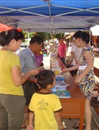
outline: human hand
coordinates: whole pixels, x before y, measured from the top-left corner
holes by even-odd
[[[64,130],[64,126],[62,124],[60,127],[59,125],[59,130]]]
[[[40,68],[40,71],[44,70],[44,67],[42,66],[38,67]]]
[[[82,78],[79,76],[78,75],[75,79],[75,83],[77,84],[80,83],[80,82]]]
[[[68,68],[64,68],[66,69],[61,70],[62,73],[68,72]]]
[[[25,75],[22,71],[21,74],[21,76],[24,76]]]
[[[35,76],[36,75],[40,72],[41,68],[36,68],[38,69],[30,70],[31,75]]]
[[[31,124],[29,124],[26,130],[33,130],[33,125]]]

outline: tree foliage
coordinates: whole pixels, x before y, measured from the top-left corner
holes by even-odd
[[[55,36],[58,40],[59,39],[64,37],[64,33],[58,33],[60,34],[56,34]]]
[[[24,35],[25,39],[29,38],[27,37],[31,38],[35,35],[37,35],[43,38],[44,42],[46,40],[54,39],[55,38],[60,39],[58,38],[63,38],[64,37],[64,33],[54,34],[52,34],[44,32],[28,32],[23,30],[22,32]]]
[[[22,32],[24,36],[25,39],[29,38],[28,37],[28,32],[23,30],[22,31]]]
[[[55,38],[60,39],[58,38],[63,38],[64,37],[64,33],[56,34],[52,34],[44,32],[38,32],[37,35],[43,38],[44,42],[46,40],[54,39]]]
[[[32,38],[35,34],[35,32],[30,32],[29,34],[29,38]]]

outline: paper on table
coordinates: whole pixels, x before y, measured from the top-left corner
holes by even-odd
[[[71,97],[69,92],[70,91],[66,90],[66,86],[61,86],[57,84],[56,84],[54,88],[52,89],[52,93],[55,94],[60,98],[70,98]]]
[[[63,74],[60,74],[61,70],[60,70],[58,75],[56,75],[57,78],[64,77]]]
[[[56,82],[59,81],[64,81],[64,77],[63,76],[59,78],[56,77]]]
[[[65,85],[67,84],[63,81],[65,80],[61,81],[61,85]]]
[[[56,84],[55,87],[56,89],[65,90],[66,90],[66,87],[70,85],[68,84],[63,85],[59,84]]]
[[[52,70],[61,70],[61,68],[59,67],[55,68],[52,68]]]

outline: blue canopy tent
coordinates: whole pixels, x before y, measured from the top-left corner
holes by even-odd
[[[99,24],[99,0],[14,0],[0,0],[0,21],[1,23],[16,27],[31,31],[40,32],[48,32],[53,33],[53,32],[57,33],[62,32],[70,32],[72,31],[89,29],[90,27],[94,25]]]

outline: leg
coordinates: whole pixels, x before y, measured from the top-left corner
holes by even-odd
[[[28,106],[25,106],[24,115],[23,119],[22,128],[26,128],[26,122],[28,118],[29,114],[28,116],[29,112]]]
[[[36,85],[34,83],[30,82],[27,82],[23,84],[23,88],[26,100],[26,104],[24,112],[23,123],[22,124],[22,128],[26,128],[26,122],[28,118],[28,111],[29,113],[28,106],[29,104],[32,96],[35,91],[36,93]]]
[[[21,130],[21,128],[24,112],[25,100],[24,96],[17,96],[11,95],[7,95],[6,98],[5,105],[4,103],[7,113],[8,111],[8,129],[11,130]]]
[[[1,102],[0,103],[0,130],[8,130],[8,114]],[[0,97],[1,99],[1,95]],[[3,97],[2,96],[2,98],[3,98]]]
[[[28,106],[30,102],[32,96],[36,91],[36,85],[32,82],[27,82],[22,85],[23,87],[24,93],[26,100],[26,106]]]
[[[92,97],[98,97],[99,95],[99,93],[94,93],[93,92]]]
[[[90,100],[86,100],[85,103],[85,113],[86,125],[86,130],[91,130],[91,113]]]

